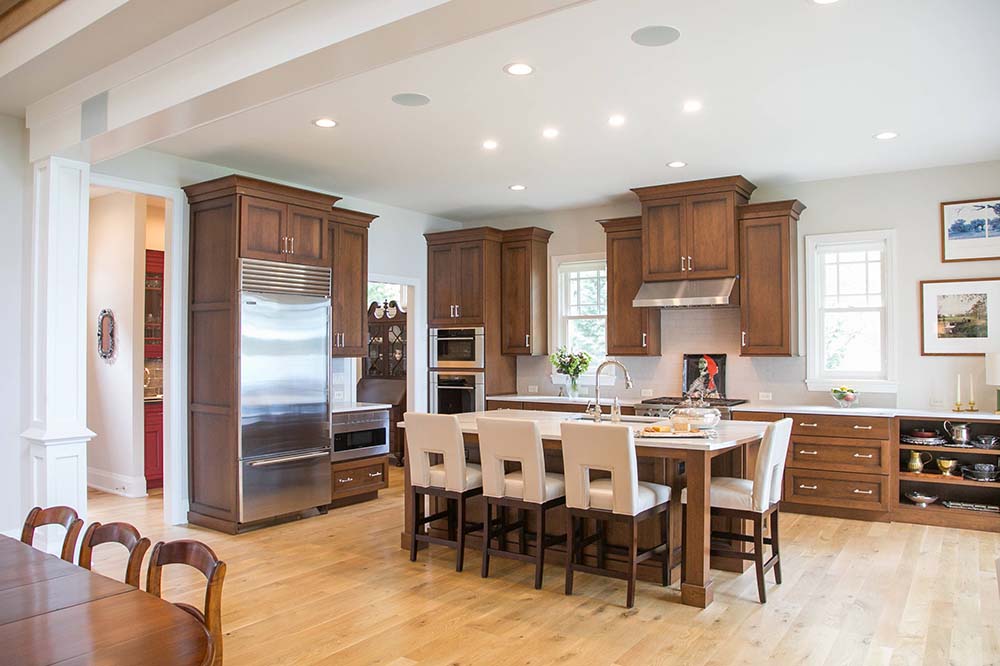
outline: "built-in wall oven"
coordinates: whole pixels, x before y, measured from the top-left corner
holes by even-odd
[[[430,373],[430,413],[455,414],[481,411],[485,411],[485,392],[484,373],[469,371],[443,371]]]
[[[481,369],[485,367],[484,359],[485,355],[484,328],[439,328],[430,330],[429,355],[429,368],[458,368]]]
[[[331,435],[332,443],[330,457],[333,462],[386,454],[389,450],[389,411],[385,410],[335,413],[331,417]]]

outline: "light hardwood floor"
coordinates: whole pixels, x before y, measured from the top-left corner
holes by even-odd
[[[623,582],[580,574],[576,579],[576,595],[564,597],[562,566],[548,566],[543,590],[532,589],[533,566],[495,558],[490,579],[479,578],[479,551],[468,551],[465,573],[454,572],[453,551],[434,545],[413,564],[398,546],[402,522],[401,470],[392,468],[391,487],[376,501],[332,511],[326,515],[233,537],[194,527],[163,526],[161,497],[133,500],[92,492],[91,520],[132,522],[151,540],[193,538],[207,542],[229,566],[222,600],[227,665],[385,664],[393,666],[479,664],[500,665],[585,664],[592,666],[779,664],[1000,664],[1000,604],[994,560],[1000,553],[1000,535],[915,525],[871,523],[788,514],[782,520],[783,585],[777,586],[768,574],[768,604],[757,604],[754,575],[715,572],[715,603],[704,611],[679,604],[679,590],[640,582],[634,610],[625,611]],[[204,585],[197,575],[165,569],[165,597],[201,606]],[[125,561],[111,545],[95,551],[95,570],[120,578]]]

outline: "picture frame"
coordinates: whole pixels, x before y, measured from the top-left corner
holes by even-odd
[[[683,354],[682,395],[685,397],[725,398],[726,362],[726,354]]]
[[[942,262],[980,261],[1000,259],[1000,196],[994,197],[945,202],[940,203],[941,246]]]
[[[964,279],[928,280],[919,282],[921,350],[923,356],[979,356],[1000,349],[1000,277]]]

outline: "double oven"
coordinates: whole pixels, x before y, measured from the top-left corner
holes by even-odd
[[[439,328],[430,330],[429,351],[430,382],[429,397],[431,413],[453,414],[485,410],[485,332],[483,327],[466,328]]]

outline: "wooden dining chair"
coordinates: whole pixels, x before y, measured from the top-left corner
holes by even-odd
[[[93,548],[99,544],[116,543],[123,545],[129,553],[124,582],[129,585],[138,588],[140,584],[140,573],[142,561],[151,544],[149,539],[141,536],[137,528],[127,523],[117,522],[106,524],[95,522],[90,525],[84,534],[78,560],[79,567],[91,570]]]
[[[148,567],[147,582],[147,592],[161,598],[162,567],[169,564],[185,564],[198,570],[207,578],[207,586],[203,611],[184,603],[174,603],[178,607],[194,616],[207,627],[212,640],[214,656],[212,666],[221,666],[223,659],[223,637],[221,619],[222,588],[226,572],[226,564],[217,557],[210,547],[201,542],[193,540],[177,540],[169,542],[159,542],[154,546]]]
[[[73,508],[65,506],[56,506],[47,508],[36,507],[32,508],[26,519],[22,530],[21,541],[29,546],[33,545],[34,533],[36,528],[48,525],[60,525],[66,529],[61,552],[61,558],[66,561],[72,563],[78,537],[84,523]]]

